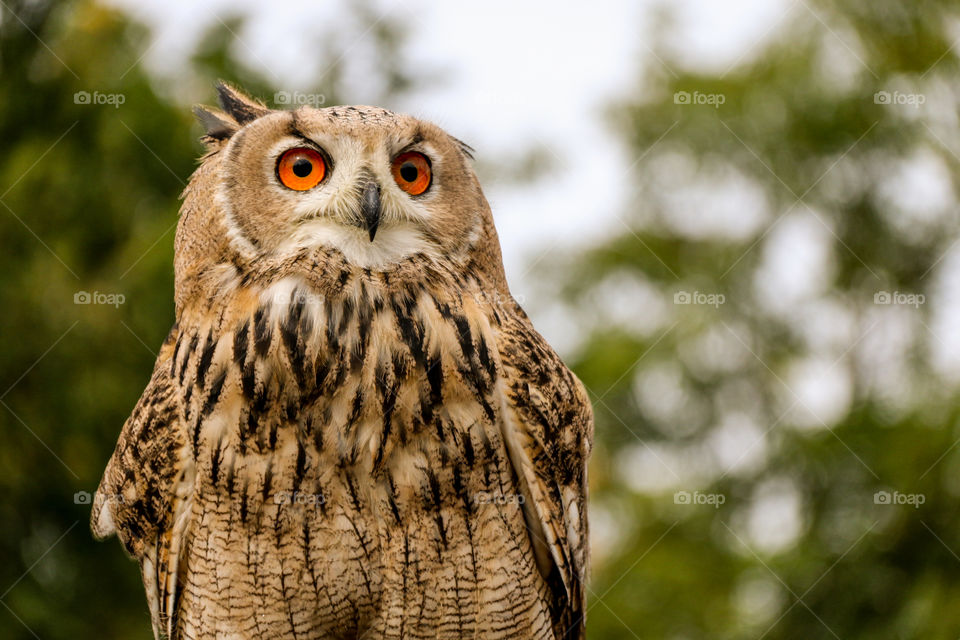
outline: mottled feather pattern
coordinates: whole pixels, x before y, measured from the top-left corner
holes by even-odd
[[[158,638],[582,638],[587,557],[586,462],[592,438],[592,414],[581,384],[537,333],[506,290],[491,221],[469,235],[481,248],[463,254],[414,253],[379,269],[357,265],[334,247],[303,247],[292,253],[246,252],[231,246],[223,217],[206,218],[215,190],[202,186],[221,170],[221,150],[232,150],[237,138],[218,138],[187,191],[177,243],[177,322],[163,346],[147,388],[124,427],[95,499],[91,523],[98,537],[115,533],[139,563]],[[228,113],[216,115],[216,126],[257,122],[266,108],[232,92],[221,102]],[[390,112],[372,111],[379,122]]]

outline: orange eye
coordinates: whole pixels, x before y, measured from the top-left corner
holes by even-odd
[[[324,179],[326,172],[326,163],[322,155],[314,149],[304,147],[287,150],[280,158],[277,165],[277,177],[283,185],[293,190],[302,191],[308,190],[316,186]]]
[[[430,161],[426,156],[418,152],[407,152],[401,154],[394,159],[392,165],[392,174],[398,186],[403,190],[411,195],[420,195],[428,189],[431,183],[432,175]]]

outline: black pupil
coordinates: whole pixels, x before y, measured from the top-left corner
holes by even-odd
[[[295,175],[301,178],[307,177],[313,170],[313,163],[307,158],[303,157],[296,159],[292,167],[292,170]]]
[[[418,169],[413,163],[408,161],[403,164],[400,169],[400,175],[406,182],[414,182],[418,176]]]

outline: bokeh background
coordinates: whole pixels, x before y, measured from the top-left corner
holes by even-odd
[[[960,266],[958,223],[960,3],[928,0],[757,0],[429,3],[420,0],[310,3],[1,0],[0,5],[0,435],[0,638],[151,638],[139,574],[116,542],[95,543],[88,532],[85,493],[94,490],[121,426],[148,378],[156,351],[172,322],[172,249],[179,195],[202,149],[188,106],[213,101],[216,78],[234,81],[268,102],[372,103],[430,118],[472,144],[501,235],[512,291],[589,388],[598,420],[591,472],[593,575],[589,590],[588,634],[594,639],[917,638],[955,640],[960,634]]]

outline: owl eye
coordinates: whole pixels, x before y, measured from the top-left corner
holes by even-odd
[[[303,147],[291,149],[283,153],[278,161],[276,172],[278,178],[283,185],[293,190],[302,191],[311,189],[319,184],[324,178],[326,174],[326,163],[322,155],[314,149]]]
[[[392,161],[392,174],[398,186],[410,195],[419,195],[425,192],[431,184],[432,176],[430,161],[424,154],[417,152],[407,152],[399,155]]]

